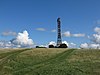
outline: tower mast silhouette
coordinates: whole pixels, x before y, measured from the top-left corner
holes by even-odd
[[[59,17],[57,20],[57,47],[58,47],[62,44],[61,33],[61,22]]]

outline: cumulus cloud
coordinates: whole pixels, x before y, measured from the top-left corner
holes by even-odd
[[[87,49],[100,49],[100,45],[98,44],[93,43],[87,44],[89,43],[84,43],[80,45],[80,48]]]
[[[82,48],[90,48],[95,49],[100,48],[100,28],[99,27],[95,27],[94,30],[96,33],[97,34],[93,34],[91,37],[87,37],[91,40],[92,43],[88,43],[90,44],[86,43],[82,44],[79,46]]]
[[[76,44],[74,43],[69,43],[66,41],[62,41],[62,43],[67,45],[69,49],[70,48],[76,48]],[[50,41],[48,45],[52,45],[56,46],[58,44],[54,41],[51,41],[51,43]]]
[[[48,45],[52,45],[56,46],[56,42],[54,41],[50,41]]]
[[[18,33],[17,37],[11,40],[11,43],[16,46],[19,47],[30,47],[34,44],[32,39],[29,38],[29,35],[27,31],[26,30],[21,33]]]
[[[36,28],[36,30],[41,31],[46,31],[46,29],[44,28]]]
[[[62,33],[62,36],[69,37],[85,37],[85,34],[80,33],[74,34],[73,34],[69,31],[65,31],[67,32]]]
[[[89,48],[93,49],[97,49],[100,48],[100,45],[98,44],[91,44],[90,43]]]
[[[76,48],[76,44],[72,42],[62,41],[62,43],[66,44],[68,47],[69,48]]]
[[[11,43],[11,42],[4,40],[0,40],[0,48],[12,48],[13,46]]]
[[[95,43],[100,44],[100,34],[93,34],[93,39],[91,40]]]
[[[91,38],[92,41],[97,44],[100,44],[100,28],[99,27],[95,27],[97,28],[94,28],[94,30],[96,33],[97,34],[93,34],[93,38]]]
[[[8,31],[6,32],[2,32],[2,34],[0,35],[7,36],[13,36],[17,35],[17,33],[12,31]]]
[[[95,27],[94,30],[96,32],[99,34],[100,34],[100,28],[99,27]]]
[[[80,45],[80,48],[85,48],[85,49],[89,48],[89,45],[86,43],[84,43]]]
[[[67,45],[69,48],[69,45],[67,41],[62,41],[62,43]]]

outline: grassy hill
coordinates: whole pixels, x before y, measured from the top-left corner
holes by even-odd
[[[1,49],[0,52],[0,75],[100,75],[100,50],[88,50],[82,49],[84,50],[79,49],[81,50],[75,49],[56,49],[58,48],[52,49],[43,48],[39,49],[38,48],[36,49]]]

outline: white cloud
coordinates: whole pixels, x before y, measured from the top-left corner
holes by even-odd
[[[69,43],[66,41],[62,41],[62,43],[67,45],[69,49],[70,48],[76,48],[76,44],[74,43]],[[56,46],[58,44],[54,41],[51,41],[51,43],[50,41],[48,45],[52,45]]]
[[[93,43],[87,44],[89,43],[84,43],[80,45],[80,48],[87,49],[100,49],[100,45],[98,44]]]
[[[50,41],[48,45],[52,45],[56,46],[56,42],[54,41]]]
[[[93,39],[91,40],[95,43],[100,44],[100,34],[93,34]]]
[[[85,34],[80,33],[76,34],[73,34],[69,32],[71,31],[67,31],[61,34],[66,37],[85,37]]]
[[[67,45],[68,47],[69,45],[67,41],[66,41],[62,41],[62,43]]]
[[[76,44],[72,42],[71,43],[66,41],[62,41],[62,43],[66,44],[68,47],[69,48],[76,48]]]
[[[71,36],[78,37],[85,37],[85,34],[74,34]]]
[[[12,31],[8,31],[6,32],[2,32],[2,35],[5,36],[13,36],[17,35],[17,33]]]
[[[50,31],[52,32],[56,32],[56,30],[54,29],[52,30]]]
[[[46,29],[42,28],[36,28],[36,30],[41,31],[46,31]]]
[[[94,49],[100,48],[100,45],[98,44],[91,44],[90,43],[89,48]]]
[[[99,27],[95,27],[94,30],[96,33],[97,31],[97,34],[93,34],[93,36],[94,37],[90,38],[94,43],[99,44],[100,44],[100,28]]]
[[[90,46],[86,43],[84,43],[80,45],[80,48],[83,48],[88,49],[89,47]]]
[[[62,36],[68,37],[72,36],[71,35],[70,31],[65,31],[67,32],[62,33]]]
[[[13,46],[11,43],[11,42],[3,40],[0,40],[0,48],[12,48]]]
[[[87,43],[81,44],[80,47],[83,48],[90,48],[95,49],[100,48],[100,28],[99,27],[95,27],[94,30],[96,33],[95,35],[94,33],[92,37],[88,36],[88,40],[89,39],[93,42],[88,44]]]
[[[100,28],[99,27],[95,27],[94,30],[96,32],[99,34],[100,34]]]
[[[22,32],[24,33],[18,33],[17,37],[11,40],[11,43],[15,45],[17,47],[29,47],[33,45],[34,44],[32,39],[29,38],[29,35],[27,31],[26,30]]]

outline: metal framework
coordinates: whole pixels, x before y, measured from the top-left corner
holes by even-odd
[[[58,30],[57,34],[58,32],[57,41],[57,47],[61,46],[59,45],[62,44],[61,33],[61,22],[59,17],[57,20],[57,27],[58,25],[57,30]]]

